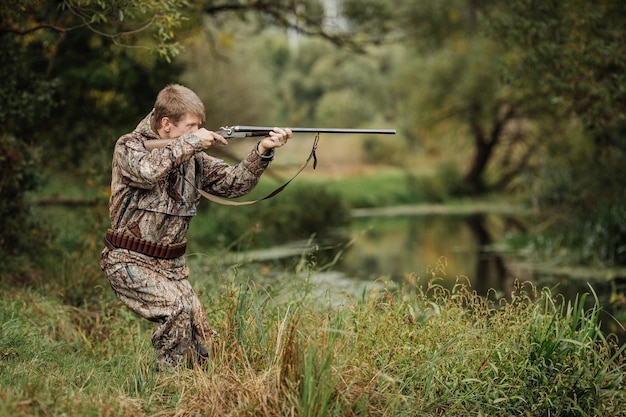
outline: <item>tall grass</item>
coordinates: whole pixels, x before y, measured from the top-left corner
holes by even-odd
[[[568,303],[552,295],[550,291],[520,284],[506,299],[480,296],[462,281],[450,291],[437,284],[445,272],[440,264],[422,278],[413,275],[405,283],[356,295],[319,293],[309,280],[315,271],[304,263],[279,278],[271,271],[241,267],[222,273],[196,271],[196,286],[213,325],[220,332],[205,368],[184,369],[171,373],[155,373],[150,342],[151,325],[136,318],[111,297],[110,291],[103,287],[97,299],[78,308],[65,305],[42,290],[3,288],[0,305],[0,415],[15,416],[394,416],[483,415],[502,416],[626,416],[626,391],[623,348],[599,331],[599,307],[585,308],[585,296]]]

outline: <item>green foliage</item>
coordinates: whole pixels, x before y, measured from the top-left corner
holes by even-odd
[[[57,415],[141,415],[142,409],[134,405],[130,398],[160,391],[149,365],[150,349],[149,336],[141,332],[133,314],[120,308],[115,302],[88,309],[77,309],[60,304],[57,300],[29,291],[9,293],[3,290],[0,318],[1,386],[0,413],[4,415],[27,416],[52,414]],[[150,410],[154,405],[147,402],[142,410]],[[124,351],[130,354],[116,355]]]
[[[180,46],[174,34],[181,29],[183,23],[186,19],[185,10],[188,3],[184,0],[82,0],[51,2],[36,0],[9,0],[0,14],[2,21],[0,33],[13,33],[19,35],[31,35],[36,39],[47,39],[54,49],[58,44],[58,39],[63,33],[72,36],[79,31],[89,31],[122,47],[140,48],[157,54],[164,59],[170,59],[180,51]],[[26,40],[31,36],[22,36]]]
[[[484,23],[480,16],[489,11],[490,3],[449,0],[438,2],[417,2],[401,1],[393,4],[379,0],[369,0],[364,3],[355,1],[346,3],[345,10],[348,17],[363,31],[377,33],[378,27],[388,39],[401,41],[406,51],[403,57],[393,62],[393,94],[397,103],[395,115],[411,146],[432,149],[450,154],[458,147],[462,149],[453,161],[464,168],[463,185],[456,190],[474,195],[507,189],[524,170],[532,170],[534,163],[532,156],[542,143],[541,129],[531,130],[526,128],[533,112],[537,113],[537,102],[521,101],[518,92],[509,88],[502,76],[501,61],[508,51],[501,48],[500,43],[484,36]],[[455,138],[454,143],[441,140],[442,135]]]
[[[537,179],[535,193],[541,207],[554,217],[555,228],[546,235],[560,234],[559,241],[571,245],[577,262],[611,265],[624,265],[623,251],[626,244],[622,230],[623,212],[626,139],[626,67],[623,24],[626,13],[625,2],[611,0],[595,4],[573,0],[561,2],[545,2],[540,5],[526,0],[493,7],[489,27],[491,35],[501,41],[510,51],[504,62],[504,73],[512,87],[528,97],[538,97],[545,102],[545,110],[556,117],[575,117],[580,126],[579,133],[569,129],[556,133],[549,144],[547,157]]]
[[[397,141],[382,140],[377,137],[370,136],[363,139],[364,162],[376,165],[398,166],[402,166],[408,163],[410,164],[406,157],[406,144],[396,140]]]
[[[0,229],[2,233],[0,237],[0,274],[11,273],[15,275],[16,280],[29,281],[27,277],[20,277],[26,262],[38,262],[40,249],[49,237],[46,228],[32,214],[31,208],[28,204],[27,195],[42,183],[43,177],[40,165],[32,150],[27,148],[10,137],[0,135],[0,202]]]
[[[178,10],[182,3],[175,1],[138,2],[134,1],[112,2],[104,1],[50,2],[23,0],[4,5],[0,14],[0,43],[3,52],[0,59],[0,71],[3,81],[0,91],[0,124],[3,128],[0,154],[6,163],[3,174],[2,196],[10,192],[10,197],[0,199],[0,212],[6,225],[0,233],[4,256],[38,258],[39,253],[46,251],[47,238],[34,228],[35,219],[29,218],[30,208],[24,198],[25,193],[37,189],[48,168],[62,169],[69,172],[87,174],[94,184],[102,181],[103,173],[109,170],[112,145],[119,135],[133,127],[142,115],[137,114],[138,108],[147,113],[152,106],[155,92],[175,73],[177,67],[161,65],[156,56],[132,54],[130,49],[117,48],[116,44],[127,42],[134,45],[141,30],[136,31],[138,22],[151,23],[149,29],[172,31],[181,17]],[[158,35],[160,48],[172,40],[166,32]],[[121,32],[133,27],[133,34]]]
[[[136,125],[152,108],[157,92],[181,71],[179,66],[165,65],[152,57],[143,57],[127,49],[111,47],[87,31],[67,38],[58,48],[57,53],[63,64],[54,66],[51,73],[59,80],[58,103],[52,115],[57,122],[48,127],[46,140],[51,147],[48,152],[57,164],[93,175],[110,171],[110,157],[114,143],[119,136],[133,129]],[[66,117],[69,113],[78,117]]]
[[[570,140],[560,146],[552,146],[548,148],[551,154],[566,153],[569,158],[554,158],[547,164],[543,165],[538,177],[529,178],[535,183],[534,194],[538,205],[551,220],[554,226],[545,233],[544,239],[552,241],[558,235],[556,246],[564,251],[567,247],[571,262],[586,265],[605,265],[609,266],[626,265],[624,254],[626,239],[623,228],[624,220],[624,201],[626,201],[626,191],[623,185],[623,179],[626,174],[626,154],[616,148],[605,148],[598,151],[585,134],[568,131]]]
[[[552,253],[566,254],[560,259],[560,263],[566,263],[578,265],[594,265],[610,267],[626,265],[626,207],[623,202],[607,206],[600,205],[592,212],[578,211],[569,220],[561,223],[551,231],[541,233],[533,238],[538,253],[547,256]]]
[[[400,39],[418,49],[436,49],[441,46],[441,42],[451,37],[460,36],[467,31],[471,24],[467,17],[469,12],[467,2],[460,0],[442,0],[434,2],[418,2],[411,0],[404,0],[392,2],[381,0],[344,0],[343,5],[343,10],[346,16],[364,36],[375,42],[383,42]]]
[[[0,271],[7,280],[11,274],[15,280],[28,281],[27,277],[20,276],[29,269],[28,262],[37,262],[39,253],[49,237],[47,232],[39,220],[33,217],[27,196],[44,182],[45,173],[43,159],[36,145],[44,128],[44,122],[51,113],[53,105],[53,93],[57,80],[45,78],[40,69],[46,63],[36,52],[40,46],[31,44],[22,45],[11,36],[0,32],[0,76],[3,81],[0,85],[0,125],[2,129],[0,138]]]
[[[511,98],[504,95],[493,65],[499,53],[497,46],[489,40],[472,38],[474,39],[453,39],[445,43],[442,48],[432,53],[425,59],[415,60],[414,65],[406,70],[404,83],[413,83],[420,86],[419,90],[410,96],[416,109],[423,109],[418,115],[418,123],[428,128],[441,121],[458,121],[466,125],[469,117],[476,117],[479,124],[490,123],[493,119],[493,115],[503,103]],[[482,113],[469,115],[470,105],[476,102],[481,103]]]
[[[0,32],[0,48],[3,52],[0,56],[0,76],[3,81],[0,85],[0,124],[3,128],[3,135],[21,137],[27,143],[33,144],[37,142],[38,136],[32,135],[49,116],[54,105],[53,94],[57,85],[57,80],[45,76],[41,70],[45,65],[45,60],[39,54],[40,45],[31,43],[23,45],[11,36]]]
[[[332,235],[338,228],[346,225],[350,219],[349,207],[340,194],[332,192],[321,186],[303,185],[290,190],[288,200],[274,199],[269,201],[259,209],[259,218],[262,229],[267,229],[267,234],[271,241],[289,240],[305,238],[315,235],[322,238]],[[278,212],[281,216],[275,216]]]
[[[623,199],[622,202],[606,207],[600,207],[594,220],[586,222],[582,235],[587,238],[583,247],[583,253],[584,259],[600,259],[598,263],[606,265],[626,265],[626,203]]]
[[[194,230],[190,231],[191,238],[201,240],[205,246],[215,242],[223,247],[238,245],[237,249],[253,246],[258,247],[298,240],[304,240],[314,237],[322,240],[332,235],[349,223],[349,207],[345,199],[338,194],[318,185],[293,184],[275,198],[261,202],[249,207],[239,207],[235,213],[232,207],[212,205],[194,221]]]
[[[403,170],[381,169],[370,175],[366,174],[344,178],[340,181],[327,182],[324,186],[328,191],[341,196],[349,206],[358,208],[381,207],[408,204],[423,203],[429,201],[420,185],[420,179],[409,172]]]
[[[538,3],[526,0],[499,5],[493,8],[489,21],[489,29],[493,37],[503,43],[510,51],[506,68],[506,75],[513,87],[534,95],[541,95],[541,99],[552,105],[552,114],[558,114],[562,111],[575,114],[582,122],[591,139],[599,144],[625,148],[626,117],[624,111],[626,100],[626,65],[624,45],[626,35],[623,30],[623,21],[626,15],[626,5],[621,0],[610,0],[595,4],[574,0]]]
[[[180,51],[180,46],[176,40],[175,33],[179,30],[186,18],[183,12],[188,1],[182,0],[151,0],[147,1],[127,0],[118,1],[102,0],[79,0],[71,2],[64,1],[60,9],[79,16],[85,23],[89,23],[89,28],[100,35],[111,38],[113,42],[120,45],[137,46],[156,52],[162,57],[169,60]],[[141,40],[137,41],[137,34],[144,36],[149,35],[155,40],[142,44]]]
[[[342,89],[344,90],[331,91],[327,92],[319,101],[314,118],[316,126],[358,126],[375,117],[376,112],[374,106],[370,103],[362,101],[357,89]]]
[[[192,86],[204,103],[206,111],[206,127],[213,130],[227,125],[253,125],[278,124],[282,116],[279,111],[280,107],[274,98],[273,90],[277,87],[270,78],[269,72],[258,59],[251,59],[257,52],[256,42],[244,43],[237,43],[228,32],[221,35],[221,45],[228,57],[220,60],[213,49],[206,42],[204,34],[199,34],[190,41],[185,51],[174,61],[184,69],[180,79],[185,85]],[[229,28],[234,31],[240,29],[245,32],[246,28],[239,24]]]
[[[415,187],[421,190],[429,202],[437,202],[439,203],[448,201],[452,198],[462,196],[469,194],[468,190],[463,188],[465,184],[462,179],[462,175],[459,171],[457,166],[453,164],[445,164],[435,176],[415,178]]]
[[[279,99],[276,104],[288,125],[323,125],[329,127],[358,127],[370,124],[388,122],[393,112],[393,98],[384,93],[390,86],[389,74],[393,52],[358,55],[344,49],[340,49],[316,39],[303,39],[299,41],[297,48],[288,49],[284,39],[280,43],[273,34],[269,34],[259,39],[257,49],[261,48],[269,58],[260,59],[272,76],[273,86]]]
[[[588,311],[585,306],[586,294],[573,301],[557,305],[549,292],[545,292],[537,310],[533,315],[534,320],[530,323],[528,346],[528,366],[524,371],[525,384],[533,389],[529,392],[533,395],[524,397],[537,413],[551,412],[555,415],[567,415],[578,416],[591,415],[600,400],[599,387],[611,391],[617,388],[616,381],[605,380],[604,367],[598,360],[598,355],[594,352],[596,341],[604,339],[598,328],[599,318],[599,309],[597,305]],[[587,358],[579,358],[578,354],[587,351],[591,353]],[[535,391],[534,387],[548,387],[541,393]]]

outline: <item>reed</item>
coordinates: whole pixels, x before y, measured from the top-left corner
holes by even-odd
[[[412,274],[400,285],[385,283],[377,290],[356,294],[319,293],[310,280],[316,269],[303,263],[283,277],[262,268],[237,267],[219,274],[205,273],[196,284],[211,321],[220,332],[205,368],[182,369],[172,373],[155,373],[150,338],[151,326],[135,317],[103,290],[98,300],[78,308],[68,306],[45,290],[3,288],[0,303],[0,415],[15,416],[308,416],[439,416],[443,415],[538,416],[626,416],[626,385],[624,379],[624,346],[599,330],[599,306],[592,293],[569,302],[553,296],[550,290],[519,283],[506,298],[479,296],[463,279],[451,291],[437,284],[446,271],[441,263],[421,277]]]

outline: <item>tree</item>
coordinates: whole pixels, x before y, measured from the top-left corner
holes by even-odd
[[[496,5],[490,10],[488,34],[514,53],[508,54],[505,68],[507,81],[517,89],[524,89],[531,94],[542,94],[542,99],[553,103],[553,113],[573,114],[580,119],[597,144],[626,150],[626,60],[624,21],[626,14],[626,3],[618,0],[607,0],[597,3],[575,0],[539,2],[530,0],[525,0]]]
[[[608,0],[592,3],[576,0],[538,2],[530,0],[505,3],[499,3],[491,9],[489,31],[491,37],[500,41],[511,52],[504,64],[504,75],[511,87],[546,104],[546,112],[555,117],[569,120],[577,127],[576,131],[565,131],[568,140],[557,143],[551,140],[547,149],[547,163],[536,179],[537,200],[544,210],[556,213],[555,229],[571,244],[581,248],[580,262],[626,265],[626,188],[623,181],[626,175],[626,56],[624,22],[626,18],[626,3],[619,0]]]
[[[530,120],[531,114],[540,113],[537,108],[501,83],[498,72],[493,69],[501,49],[488,39],[474,37],[470,40],[462,39],[452,39],[442,44],[442,48],[423,57],[415,58],[411,64],[405,68],[398,82],[404,85],[415,85],[414,89],[406,89],[407,109],[414,115],[408,120],[416,125],[411,129],[419,140],[439,143],[431,146],[448,147],[448,152],[471,155],[460,162],[465,170],[457,189],[452,191],[463,194],[481,194],[487,192],[504,190],[517,180],[520,174],[531,169],[542,139],[548,134],[551,124],[538,126]]]
[[[175,29],[180,28],[185,19],[182,12],[186,2],[182,0],[147,0],[139,2],[131,0],[112,1],[102,0],[61,0],[54,2],[42,0],[8,0],[0,11],[0,34],[12,34],[20,37],[23,43],[34,43],[45,40],[50,48],[50,53],[54,55],[54,50],[67,36],[79,31],[88,30],[99,36],[110,40],[113,44],[135,48],[141,48],[158,52],[162,57],[171,58],[180,50],[180,45],[174,38]],[[154,41],[145,38],[149,35],[153,36]]]
[[[270,26],[274,26],[284,28],[307,37],[324,39],[338,46],[347,46],[357,49],[361,49],[365,43],[359,41],[355,33],[346,27],[339,27],[329,24],[330,19],[324,7],[324,0],[302,0],[298,1],[288,0],[226,0],[222,2],[215,2],[211,0],[204,0],[202,9],[206,16],[212,17],[216,23],[223,16],[235,16],[250,25],[254,25],[260,29]]]
[[[250,23],[260,30],[268,25],[286,27],[341,43],[342,37],[318,25],[323,19],[323,10],[316,0],[297,3],[283,0],[227,1],[217,4],[210,0],[194,2],[183,0],[58,0],[53,2],[41,0],[7,0],[0,9],[0,70],[4,80],[0,88],[0,156],[3,178],[0,182],[0,212],[3,224],[0,234],[0,257],[13,256],[18,248],[21,253],[39,253],[35,247],[44,243],[26,228],[28,213],[27,193],[39,186],[44,163],[67,170],[81,170],[88,173],[103,172],[113,141],[121,134],[134,126],[137,112],[150,108],[156,92],[167,82],[175,81],[180,75],[181,68],[170,61],[180,52],[185,37],[202,29],[206,17],[212,17],[215,26],[221,23],[219,16],[232,15]],[[9,224],[17,221],[23,226],[21,233],[11,234]],[[38,149],[45,149],[46,160],[37,159]]]
[[[405,128],[420,140],[424,138],[424,128],[440,124],[464,126],[463,135],[473,142],[473,158],[464,175],[465,183],[471,193],[501,189],[523,171],[533,176],[537,167],[531,164],[540,146],[551,145],[563,155],[569,141],[560,134],[574,116],[597,145],[595,149],[614,165],[616,148],[623,152],[626,133],[624,109],[625,97],[625,37],[623,26],[626,4],[618,0],[606,0],[598,4],[577,0],[543,2],[532,0],[509,2],[466,0],[418,1],[344,0],[344,12],[354,26],[373,41],[380,43],[401,42],[415,52],[415,59],[406,64],[400,83],[415,86],[404,90],[404,110],[413,114],[413,125]]]
[[[38,259],[49,236],[45,227],[32,216],[27,196],[44,182],[46,165],[61,167],[67,170],[84,169],[91,175],[104,165],[99,157],[110,149],[110,144],[132,117],[125,109],[139,104],[149,108],[153,95],[147,88],[151,80],[168,78],[176,68],[157,66],[155,56],[170,57],[178,48],[170,33],[181,24],[178,2],[135,2],[131,1],[109,2],[72,1],[8,0],[0,10],[0,71],[3,81],[0,87],[0,160],[2,164],[0,190],[0,263],[5,270],[16,267],[18,260]],[[150,47],[156,54],[149,56]],[[135,47],[145,51],[140,55]]]
[[[429,140],[467,153],[466,143],[470,143],[471,158],[460,164],[465,171],[459,184],[453,192],[476,195],[505,189],[513,184],[524,170],[529,169],[545,133],[529,127],[528,122],[531,113],[539,113],[535,103],[525,100],[502,81],[498,62],[505,53],[498,43],[487,39],[482,32],[484,27],[482,20],[486,6],[476,1],[445,0],[436,2],[418,1],[400,1],[393,4],[380,0],[345,0],[345,14],[362,32],[372,28],[368,33],[377,43],[402,42],[410,53],[403,63],[395,90],[400,92],[401,106],[406,117],[403,129],[411,134],[409,138],[425,147]],[[441,138],[442,128],[457,139],[452,143]],[[431,131],[438,135],[435,139]]]

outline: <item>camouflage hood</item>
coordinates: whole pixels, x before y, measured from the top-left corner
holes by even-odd
[[[143,120],[139,122],[139,123],[134,130],[134,132],[138,133],[148,140],[156,139],[160,139],[153,122],[153,117],[154,111],[151,111]]]

